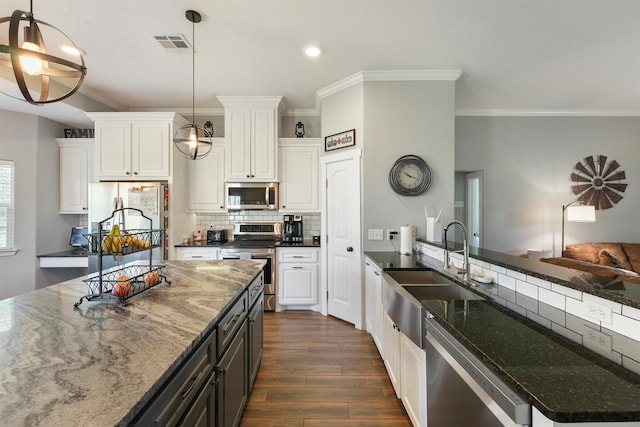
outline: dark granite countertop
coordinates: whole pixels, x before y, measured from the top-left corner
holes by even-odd
[[[0,301],[0,383],[2,387],[0,403],[0,424],[10,426],[26,425],[57,426],[79,425],[86,426],[129,425],[133,418],[216,325],[222,315],[264,266],[264,260],[167,261],[164,273],[172,281],[171,285],[163,284],[133,297],[122,307],[115,299],[84,302],[75,310],[73,306],[87,290],[83,277]]]
[[[55,257],[87,257],[89,252],[85,249],[74,249],[72,250],[67,250],[58,252],[43,254],[37,256],[38,258]]]
[[[596,421],[607,422],[640,421],[640,376],[631,371],[504,307],[493,300],[494,294],[480,287],[471,289],[488,297],[483,301],[422,301],[423,306],[443,326],[517,392],[547,417],[558,422],[577,422]],[[391,252],[365,252],[366,256],[382,270],[440,268],[442,262],[423,256],[405,256]],[[505,268],[513,268],[509,263]]]
[[[434,315],[437,321],[495,372],[519,394],[527,400],[549,419],[558,422],[607,422],[640,421],[640,376],[586,349],[491,301],[432,301],[424,300],[423,305],[427,311]]]

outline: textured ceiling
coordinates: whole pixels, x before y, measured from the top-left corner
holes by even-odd
[[[120,110],[191,109],[191,53],[168,53],[152,37],[161,34],[180,34],[191,40],[192,26],[183,15],[188,8],[200,11],[204,20],[195,26],[196,68],[196,108],[202,110],[220,108],[217,95],[283,95],[287,110],[316,109],[316,91],[360,71],[460,69],[464,74],[456,85],[456,107],[459,114],[482,114],[500,111],[530,111],[590,112],[594,114],[640,114],[640,0],[213,0],[204,1],[164,0],[34,0],[34,16],[63,30],[85,51],[88,74],[80,92]],[[14,9],[28,10],[28,0],[2,0],[0,16],[9,16]],[[317,43],[325,53],[313,60],[302,56],[304,46]],[[15,109],[10,101],[0,94],[0,108]],[[45,115],[56,108],[27,109]]]

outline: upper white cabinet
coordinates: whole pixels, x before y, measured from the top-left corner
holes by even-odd
[[[279,115],[279,110],[282,97],[267,97],[222,96],[217,97],[224,106],[225,118],[225,180],[238,182],[247,181],[274,181],[278,180],[277,169],[277,140]]]
[[[58,138],[56,140],[59,146],[60,160],[60,178],[59,185],[60,189],[59,214],[87,214],[88,210],[88,183],[96,181],[94,170],[94,138]]]
[[[101,180],[162,180],[169,179],[171,172],[171,145],[173,135],[176,129],[186,123],[185,119],[174,113],[87,113],[95,122],[96,152],[96,177]]]
[[[223,138],[214,138],[212,150],[206,157],[189,163],[189,210],[195,212],[225,212],[224,184],[224,155],[225,151]]]
[[[291,211],[300,212],[319,211],[319,172],[320,138],[280,138],[279,143],[279,189],[280,211]]]

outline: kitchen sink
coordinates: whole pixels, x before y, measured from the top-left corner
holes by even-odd
[[[417,285],[401,285],[405,290],[419,301],[424,300],[483,300],[483,297],[456,284],[441,284]]]
[[[420,285],[443,284],[449,284],[454,285],[454,282],[435,271],[431,270],[385,270],[386,273],[400,285]]]
[[[424,326],[423,321],[426,314],[421,301],[428,300],[454,301],[459,300],[481,300],[485,298],[469,290],[436,271],[425,268],[425,270],[385,270],[383,275],[382,300],[385,311],[393,321],[397,328],[419,347],[423,348]]]

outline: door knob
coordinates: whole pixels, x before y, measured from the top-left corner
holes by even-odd
[[[353,247],[350,246],[346,248],[347,252],[353,252]]]

